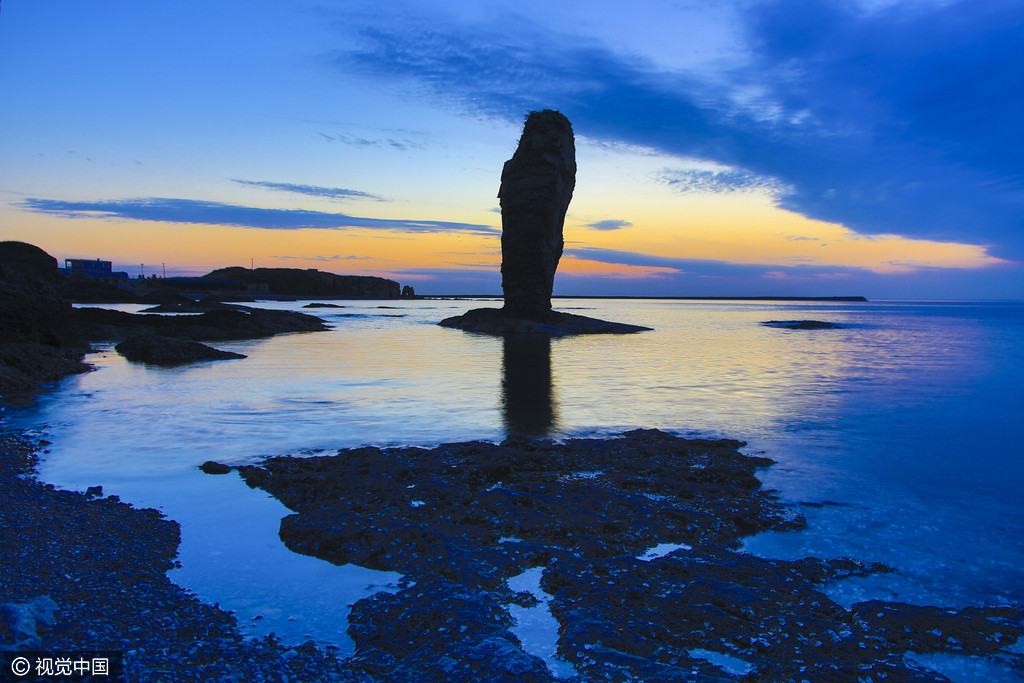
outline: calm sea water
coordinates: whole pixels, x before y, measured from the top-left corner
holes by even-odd
[[[182,525],[181,565],[170,577],[203,599],[236,611],[241,625],[255,634],[273,631],[295,641],[308,635],[347,650],[346,605],[376,590],[391,590],[399,575],[334,565],[289,553],[276,536],[285,507],[236,478],[202,475],[195,467],[208,459],[237,464],[285,453],[301,454],[360,445],[429,445],[469,439],[501,440],[509,431],[558,438],[652,427],[677,433],[738,438],[779,462],[761,474],[763,482],[808,516],[807,531],[761,535],[746,542],[747,551],[774,557],[845,556],[891,564],[899,574],[844,582],[832,592],[844,604],[872,597],[951,606],[1024,602],[1024,447],[1021,389],[1024,385],[1024,304],[981,302],[784,303],[610,300],[558,300],[557,309],[656,328],[644,334],[513,342],[436,327],[435,322],[475,304],[429,300],[405,302],[337,302],[346,308],[312,310],[331,324],[330,332],[284,335],[265,340],[216,344],[250,358],[163,369],[127,363],[107,345],[88,358],[98,371],[71,378],[2,413],[8,427],[37,429],[52,443],[40,466],[41,479],[80,491],[93,484],[134,504],[161,509]],[[772,320],[817,319],[840,323],[844,329],[791,331],[758,324]],[[304,302],[259,304],[298,310]]]

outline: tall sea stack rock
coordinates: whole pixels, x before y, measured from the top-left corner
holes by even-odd
[[[575,186],[576,167],[574,137],[571,124],[564,115],[551,109],[529,113],[514,156],[504,164],[499,192],[502,218],[502,284],[504,295],[503,309],[473,309],[462,315],[442,320],[439,325],[468,331],[499,335],[518,334],[537,334],[551,336],[600,333],[626,333],[644,331],[651,328],[611,322],[553,311],[551,305],[554,276],[562,253],[564,220]]]
[[[546,110],[529,114],[515,153],[503,166],[499,195],[502,219],[502,284],[504,295],[504,309],[508,314],[538,321],[546,320],[550,313],[554,277],[563,249],[563,229],[566,212],[574,191],[576,168],[574,138],[571,124],[565,116],[556,111]]]

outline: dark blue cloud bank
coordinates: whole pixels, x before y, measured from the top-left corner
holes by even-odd
[[[864,234],[893,234],[990,246],[992,255],[1024,260],[1024,134],[1024,86],[1024,2],[967,0],[940,5],[900,3],[882,11],[864,12],[845,0],[749,0],[740,6],[741,32],[750,58],[713,78],[659,68],[639,58],[620,55],[609,45],[519,21],[503,21],[501,26],[445,24],[441,18],[361,25],[359,47],[332,56],[335,68],[402,83],[463,111],[518,121],[532,108],[558,108],[570,118],[578,135],[639,145],[671,154],[712,160],[737,169],[735,177],[677,178],[681,190],[701,189],[694,182],[773,190],[781,206],[814,218],[840,223]],[[742,96],[756,91],[759,107]]]
[[[500,230],[490,226],[465,223],[425,220],[378,219],[352,216],[338,213],[291,209],[270,209],[188,199],[152,198],[81,202],[34,198],[29,198],[16,205],[31,211],[68,218],[87,218],[120,219],[174,223],[215,225],[274,230],[365,228],[399,232],[420,233],[460,232],[490,235],[500,234]]]

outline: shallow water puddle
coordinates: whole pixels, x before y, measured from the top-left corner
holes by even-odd
[[[739,676],[746,676],[752,669],[752,665],[737,657],[713,651],[698,648],[687,651],[691,657],[705,660],[727,673]]]
[[[508,604],[507,609],[516,622],[511,630],[519,639],[525,652],[542,659],[556,678],[569,678],[578,675],[574,665],[557,656],[557,648],[559,623],[551,613],[549,603],[553,596],[545,592],[540,585],[545,567],[534,567],[508,579],[507,586],[514,592],[528,592],[538,600],[538,604],[531,607],[523,607],[513,604]]]
[[[289,551],[276,535],[280,519],[291,512],[272,497],[243,485],[235,475],[211,476],[197,473],[182,478],[179,498],[165,496],[161,508],[181,525],[180,568],[169,571],[168,577],[203,600],[234,612],[244,636],[261,636],[273,632],[285,642],[300,643],[308,638],[336,646],[340,655],[350,656],[355,646],[346,631],[351,604],[378,591],[395,591],[402,574],[368,569],[351,564],[340,566]]]
[[[668,555],[678,550],[692,550],[692,547],[686,544],[661,543],[649,549],[635,558],[642,561],[651,561]]]

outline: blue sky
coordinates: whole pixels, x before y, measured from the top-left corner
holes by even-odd
[[[294,266],[389,276],[424,293],[499,292],[497,187],[502,163],[513,152],[525,113],[552,107],[566,114],[576,131],[579,173],[555,292],[566,294],[736,295],[863,294],[876,298],[1024,298],[1024,134],[1024,2],[929,0],[772,0],[592,2],[334,2],[305,0],[144,3],[121,1],[7,0],[0,12],[0,237],[35,242],[58,257],[106,257],[135,275],[143,264],[165,263],[169,272],[199,273],[225,265]]]

